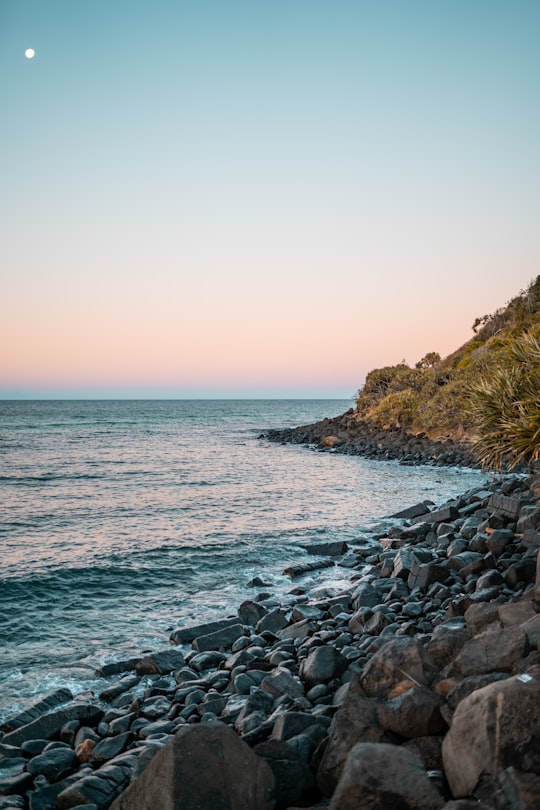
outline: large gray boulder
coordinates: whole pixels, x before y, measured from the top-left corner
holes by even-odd
[[[352,748],[359,742],[371,742],[376,743],[397,741],[396,737],[382,728],[378,718],[378,712],[381,702],[364,696],[356,679],[351,684],[344,702],[332,720],[329,732],[329,739],[317,772],[317,783],[322,793],[326,795],[331,795],[338,781],[347,758]]]
[[[493,625],[466,643],[456,657],[450,666],[451,671],[464,676],[468,676],[493,672],[510,672],[517,661],[524,657],[527,647],[527,636],[520,627],[502,627]]]
[[[144,772],[113,804],[111,810],[148,810],[152,808],[163,810],[231,810],[272,810],[274,803],[273,797],[275,782],[273,772],[267,763],[256,755],[231,729],[219,722],[200,725],[190,725],[179,730],[168,744],[155,755]]]
[[[436,671],[434,663],[429,654],[420,642],[412,638],[395,638],[383,645],[372,657],[364,668],[361,678],[361,684],[367,695],[375,697],[385,697],[397,683],[406,680],[411,680],[416,683],[424,686],[428,685]]]
[[[484,774],[495,783],[497,775],[509,766],[517,765],[523,772],[540,773],[540,680],[538,676],[520,675],[495,682],[475,691],[459,703],[452,719],[452,725],[443,742],[443,759],[445,774],[454,797],[458,798],[470,795]]]
[[[377,743],[361,743],[354,746],[349,755],[338,785],[332,798],[329,810],[401,810],[438,810],[444,806],[444,799],[428,777],[422,763],[416,755],[400,747]]]

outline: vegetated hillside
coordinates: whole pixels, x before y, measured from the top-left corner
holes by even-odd
[[[481,381],[489,381],[491,376],[511,369],[515,362],[514,351],[516,342],[526,334],[540,340],[540,275],[528,287],[504,306],[492,314],[479,317],[472,326],[474,336],[454,353],[443,359],[436,352],[429,352],[413,368],[404,363],[374,370],[367,375],[365,386],[357,393],[355,417],[380,428],[399,427],[411,433],[424,433],[433,438],[476,439],[481,421],[478,408],[471,407],[471,391]]]

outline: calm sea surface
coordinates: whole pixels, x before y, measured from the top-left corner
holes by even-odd
[[[353,403],[333,400],[147,401],[0,401],[0,719],[62,684],[76,692],[100,686],[93,673],[98,663],[140,654],[143,650],[167,647],[170,627],[226,616],[254,592],[246,583],[257,574],[272,584],[274,593],[284,593],[292,584],[282,573],[285,565],[306,559],[302,542],[359,538],[364,527],[397,509],[427,498],[439,503],[483,481],[481,473],[450,468],[410,467],[271,443],[258,438],[263,429],[304,424],[344,412]],[[336,573],[322,572],[306,582],[337,578]]]

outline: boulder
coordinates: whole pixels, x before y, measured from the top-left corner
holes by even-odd
[[[523,772],[540,773],[540,714],[538,710],[540,699],[540,678],[529,675],[520,675],[495,682],[475,691],[459,703],[453,717],[451,727],[443,742],[443,756],[444,770],[453,796],[457,798],[468,796],[473,792],[484,774],[495,784],[498,773],[511,766],[517,766]]]
[[[329,739],[317,772],[317,784],[322,793],[328,796],[332,794],[339,779],[349,753],[358,742],[394,742],[396,738],[382,728],[379,722],[377,710],[381,702],[362,695],[357,678],[352,682],[342,705],[332,720],[329,732]]]
[[[435,671],[435,666],[428,652],[418,640],[411,638],[395,638],[383,645],[372,657],[366,665],[361,676],[361,684],[367,695],[374,697],[384,697],[396,684],[405,679],[409,679],[421,685],[428,685],[431,678]]]
[[[492,672],[510,672],[517,661],[524,656],[527,648],[527,636],[521,628],[512,626],[505,628],[495,625],[476,636],[464,645],[450,666],[452,671],[467,676]]]
[[[192,643],[193,648],[199,652],[218,651],[230,648],[233,642],[243,635],[244,629],[242,624],[237,623],[209,634],[195,638]]]
[[[309,554],[327,556],[339,556],[345,554],[349,547],[345,541],[332,541],[328,542],[307,544],[302,546]]]
[[[252,600],[246,600],[238,607],[238,616],[243,624],[255,627],[260,619],[268,613],[268,609],[261,604]]]
[[[177,645],[190,643],[197,637],[210,634],[226,628],[238,623],[238,617],[232,617],[230,618],[216,621],[174,630],[171,634],[170,639],[172,643]]]
[[[73,750],[69,747],[59,747],[50,749],[29,760],[27,767],[28,772],[34,776],[43,775],[50,782],[58,781],[68,774],[77,764],[77,759]]]
[[[344,672],[347,667],[348,663],[347,659],[337,650],[332,645],[324,645],[317,647],[311,651],[300,667],[300,676],[309,688],[318,684],[327,683],[333,679],[340,676]]]
[[[446,729],[446,724],[441,715],[442,700],[435,694],[425,687],[415,687],[382,704],[378,709],[378,718],[382,727],[407,739],[411,739],[440,733]]]
[[[107,810],[115,798],[127,787],[132,769],[136,766],[137,758],[133,755],[123,754],[109,762],[94,772],[83,776],[60,792],[56,800],[56,810],[69,810],[74,807],[78,808],[82,805],[93,805],[99,810]]]
[[[5,720],[0,726],[0,731],[9,732],[28,724],[34,720],[47,713],[58,706],[66,703],[73,699],[73,695],[68,689],[62,688],[47,695],[38,702],[29,708]]]
[[[254,753],[230,728],[219,722],[213,722],[195,726],[187,726],[180,729],[169,743],[154,756],[142,774],[113,804],[111,810],[147,810],[152,807],[161,810],[214,810],[272,810],[275,779],[272,771],[268,764]]]
[[[268,763],[275,777],[275,790],[276,810],[284,810],[302,799],[303,795],[313,787],[313,777],[311,771],[292,748],[284,742],[275,739],[257,744],[254,748],[254,753]]]
[[[100,700],[107,702],[110,702],[120,695],[136,686],[139,682],[140,678],[136,675],[126,675],[114,684],[104,689],[99,695]]]
[[[75,703],[65,708],[57,710],[37,718],[29,723],[5,735],[2,739],[3,744],[19,745],[26,741],[43,738],[49,739],[59,732],[64,724],[73,720],[78,720],[86,724],[97,724],[103,715],[103,711],[94,704],[80,703]]]
[[[184,657],[180,651],[167,649],[150,654],[141,659],[136,666],[137,675],[162,674],[166,674],[182,668],[185,664]]]
[[[403,810],[440,810],[444,805],[444,800],[427,775],[420,759],[413,753],[402,748],[378,743],[359,743],[353,747],[348,757],[339,782],[330,804],[330,810],[381,810],[388,808]]]

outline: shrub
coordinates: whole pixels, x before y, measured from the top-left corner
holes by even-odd
[[[491,370],[490,374],[482,377],[471,386],[469,395],[470,411],[478,430],[478,437],[473,446],[474,451],[485,468],[501,469],[506,465],[512,467],[518,464],[530,465],[540,457],[540,341],[534,333],[527,333],[508,343],[506,361]]]

